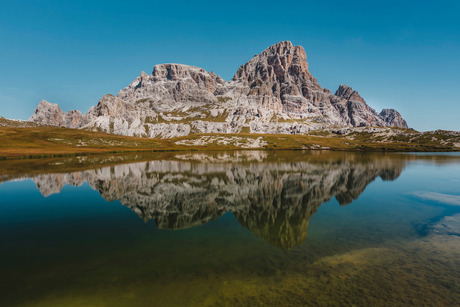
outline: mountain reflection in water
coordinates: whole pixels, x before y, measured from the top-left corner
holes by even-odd
[[[244,152],[209,154],[192,153],[175,155],[175,160],[159,160],[119,165],[63,174],[44,174],[31,177],[44,197],[60,192],[63,186],[67,184],[78,186],[86,182],[104,198],[108,201],[118,200],[146,221],[153,219],[159,229],[182,229],[204,224],[221,216],[227,212],[231,212],[243,226],[259,237],[280,248],[287,249],[306,241],[309,220],[315,213],[321,204],[335,197],[342,206],[350,203],[360,195],[369,183],[379,177],[385,180],[394,180],[400,175],[405,163],[403,159],[393,159],[389,156],[356,155],[336,154],[330,155],[325,159],[305,159],[301,161],[290,162],[286,159],[270,163],[269,153],[262,151],[249,151]]]

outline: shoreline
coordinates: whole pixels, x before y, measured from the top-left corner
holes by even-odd
[[[104,154],[144,153],[190,151],[217,151],[240,150],[319,150],[365,152],[460,152],[460,147],[455,146],[458,139],[442,144],[443,140],[434,142],[432,138],[423,138],[427,141],[406,141],[377,142],[373,140],[374,135],[370,134],[366,135],[361,134],[354,138],[337,135],[329,135],[309,134],[305,135],[269,134],[253,134],[249,133],[237,134],[195,134],[169,139],[154,139],[124,136],[92,131],[76,129],[44,126],[40,127],[0,127],[0,160],[34,159],[43,158],[55,158]]]

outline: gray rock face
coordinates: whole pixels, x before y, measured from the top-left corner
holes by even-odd
[[[56,126],[60,126],[72,128],[79,128],[81,124],[82,114],[80,111],[76,110],[69,111],[68,113],[64,113],[57,104],[51,103],[45,100],[42,100],[37,107],[33,115],[29,119],[29,121],[39,124],[43,125]]]
[[[148,98],[159,101],[170,103],[185,101],[203,103],[214,103],[218,101],[214,94],[219,84],[225,83],[225,81],[213,73],[208,73],[203,69],[196,67],[178,64],[163,64],[155,66],[153,72],[150,76],[143,72],[129,86],[118,93],[119,98],[129,103],[134,103],[141,99]]]
[[[364,99],[360,96],[358,92],[353,90],[352,88],[346,85],[342,84],[341,84],[337,90],[335,94],[337,96],[345,99],[348,101],[356,101],[360,102],[365,103]]]
[[[402,127],[406,128],[408,127],[406,122],[402,117],[400,113],[394,109],[383,109],[380,114],[383,118],[383,119],[387,124],[389,126]]]
[[[291,42],[285,41],[271,46],[239,68],[232,80],[227,82],[214,73],[197,67],[178,64],[166,64],[156,65],[150,76],[143,72],[129,86],[119,92],[117,97],[106,95],[84,115],[75,110],[65,114],[58,106],[44,101],[40,103],[30,121],[42,124],[96,130],[123,135],[165,138],[187,135],[193,133],[237,133],[241,132],[295,134],[336,126],[349,127],[374,126],[384,127],[393,126],[407,128],[407,124],[396,110],[384,109],[380,114],[370,107],[358,93],[346,85],[341,85],[334,96],[329,90],[321,88],[316,79],[310,74],[305,50],[300,46],[293,46]]]
[[[244,92],[249,100],[254,100],[257,104],[276,111],[284,111],[299,114],[306,110],[310,113],[317,111],[315,108],[316,102],[323,91],[318,85],[316,79],[308,72],[308,64],[306,60],[306,54],[303,48],[299,46],[294,46],[289,42],[281,42],[268,48],[259,55],[254,56],[250,61],[239,68],[232,80],[240,87],[244,88]],[[295,100],[294,96],[300,98]]]
[[[367,105],[364,99],[360,96],[358,92],[353,90],[352,88],[346,85],[341,84],[335,94],[336,96],[346,100],[347,101],[346,105],[347,113],[349,120],[353,127],[357,127],[376,126],[380,127],[393,126],[404,128],[408,128],[407,124],[401,125],[393,124],[393,122],[386,122],[385,118],[382,114],[378,114],[375,110]]]
[[[55,126],[59,126],[63,123],[65,114],[60,108],[57,104],[51,103],[45,100],[41,100],[34,113],[28,120],[39,124]]]

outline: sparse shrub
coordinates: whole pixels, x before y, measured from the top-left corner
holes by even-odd
[[[145,102],[148,101],[149,98],[142,98],[144,99],[140,99],[135,102],[135,104],[140,104]]]
[[[218,102],[225,103],[230,100],[232,100],[232,98],[230,97],[221,96],[217,97]]]
[[[241,133],[250,133],[250,127],[243,127],[240,132]]]

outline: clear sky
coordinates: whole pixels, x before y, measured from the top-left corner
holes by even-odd
[[[143,70],[150,74],[155,64],[172,62],[198,66],[216,73],[228,81],[240,66],[267,47],[280,41],[289,40],[305,48],[310,70],[322,86],[334,92],[341,83],[351,86],[360,93],[370,106],[379,111],[383,108],[397,108],[408,122],[409,126],[421,131],[439,129],[460,130],[460,1],[337,1],[152,1],[18,1],[10,0],[0,2],[0,115],[9,118],[28,119],[41,99],[59,104],[64,111],[75,109],[85,112],[105,94],[115,94],[130,83]]]

